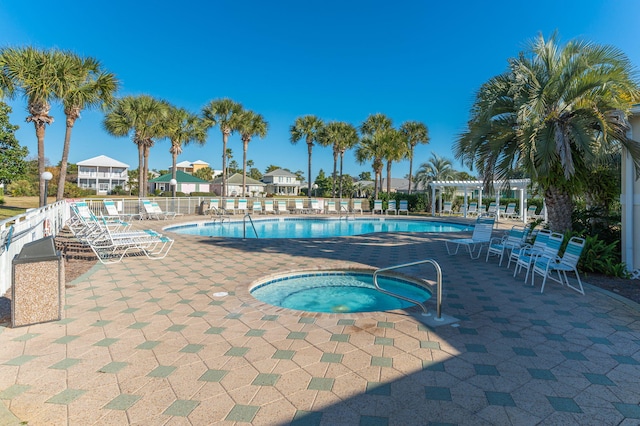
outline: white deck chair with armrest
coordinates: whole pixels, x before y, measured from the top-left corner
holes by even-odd
[[[341,201],[340,202],[340,208],[339,213],[342,214],[348,214],[349,212],[349,201],[347,200],[343,200]]]
[[[396,207],[396,200],[389,200],[388,202],[388,206],[386,212],[387,215],[391,212],[396,215],[398,214],[398,211]]]
[[[454,214],[453,213],[452,206],[452,202],[448,201],[444,201],[442,210],[440,214],[441,216],[447,213],[450,215]]]
[[[309,213],[309,210],[305,208],[304,207],[304,203],[302,199],[295,199],[294,201],[295,209],[294,207],[294,212],[298,214]]]
[[[247,199],[238,199],[238,207],[235,209],[239,212],[243,213],[243,214],[247,213],[248,209],[247,202],[248,204]]]
[[[475,223],[474,229],[471,238],[463,238],[448,240],[444,241],[449,255],[457,254],[460,247],[462,246],[467,249],[471,258],[475,259],[479,258],[483,246],[488,244],[491,238],[494,224],[493,220],[483,220]],[[449,246],[450,244],[456,246],[454,251]]]
[[[312,213],[320,214],[324,210],[320,207],[320,203],[318,199],[312,199],[311,201],[310,199],[310,204],[309,211]]]
[[[563,234],[551,232],[543,246],[536,251],[532,251],[518,256],[518,260],[515,268],[517,272],[520,272],[522,268],[526,268],[527,272],[525,276],[525,283],[527,280],[532,266],[535,261],[547,259],[554,259],[556,258],[564,238]],[[536,240],[541,236],[539,234]]]
[[[502,217],[506,218],[510,218],[514,219],[519,217],[519,216],[516,212],[516,203],[509,203],[506,207],[504,212],[501,213]]]
[[[252,213],[255,214],[263,214],[263,212],[262,203],[259,201],[254,201],[252,205]]]
[[[326,209],[325,213],[328,214],[336,214],[339,212],[336,210],[336,206],[335,201],[327,201],[326,205]]]
[[[495,255],[500,257],[499,266],[501,266],[505,253],[510,254],[514,250],[520,249],[524,244],[528,234],[529,228],[524,226],[513,226],[503,237],[494,237],[490,240],[487,251],[486,260],[487,262],[490,255]]]
[[[264,202],[264,208],[263,210],[264,214],[274,214],[276,213],[274,209],[274,201],[271,199],[265,199]]]
[[[470,215],[478,215],[478,206],[477,202],[471,202],[468,207],[467,213],[468,217]]]
[[[542,257],[534,261],[532,269],[532,281],[531,285],[533,286],[536,273],[544,277],[541,288],[541,293],[543,293],[547,278],[553,280],[574,290],[583,295],[584,295],[584,289],[577,269],[577,265],[585,245],[585,239],[577,237],[572,237],[569,241],[562,257],[550,258],[546,258]],[[567,272],[574,272],[577,280],[578,287],[571,284],[567,276]],[[557,280],[552,274],[557,271],[558,277]]]
[[[236,210],[235,205],[235,199],[231,198],[227,198],[226,200],[225,198],[224,209],[228,214],[235,214]]]
[[[290,212],[287,206],[287,201],[285,200],[277,200],[277,213],[280,214],[286,213],[290,213]]]
[[[152,202],[151,205],[154,210],[159,216],[164,218],[165,219],[173,219],[177,216],[183,214],[181,213],[174,212],[168,211],[163,211],[157,202]]]
[[[511,262],[514,262],[516,266],[516,271],[514,271],[514,278],[517,273],[518,266],[518,261],[521,256],[528,256],[533,253],[541,253],[543,250],[550,235],[551,235],[551,230],[543,229],[536,232],[532,243],[523,244],[521,248],[517,250],[512,251],[509,256],[509,262],[506,268],[510,268]],[[525,262],[532,260],[530,258],[522,261]]]
[[[372,216],[377,211],[379,211],[380,214],[383,214],[383,204],[382,200],[374,200],[374,204],[373,208],[371,212]]]
[[[352,205],[352,213],[358,213],[363,214],[362,203],[362,201],[360,200],[355,200],[354,198]]]
[[[131,220],[135,218],[140,218],[140,214],[130,214],[122,213],[118,211],[116,203],[112,200],[108,199],[104,199],[103,204],[107,212],[107,215],[102,215],[109,220],[122,220],[126,221]]]
[[[409,212],[408,207],[408,200],[400,200],[399,207],[397,211],[398,215],[403,212],[404,212],[407,216]]]

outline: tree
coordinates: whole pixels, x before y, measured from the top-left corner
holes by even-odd
[[[83,58],[73,54],[68,54],[68,60],[64,62],[67,68],[64,73],[66,77],[66,83],[60,94],[66,118],[66,127],[56,198],[59,202],[64,196],[64,184],[66,180],[66,169],[69,153],[72,129],[82,110],[98,107],[107,107],[112,104],[114,95],[119,85],[114,75],[103,70],[99,61],[93,58]]]
[[[496,178],[500,179],[516,167],[523,167],[544,193],[550,230],[563,232],[572,228],[573,197],[580,191],[581,183],[589,179],[589,170],[601,147],[615,147],[618,143],[626,148],[634,161],[637,176],[640,176],[640,143],[627,138],[627,125],[625,118],[640,94],[631,63],[623,53],[611,46],[602,46],[581,41],[571,41],[564,46],[558,44],[557,33],[546,40],[540,35],[531,42],[527,51],[509,60],[508,70],[483,84],[476,95],[468,127],[455,144],[455,155],[471,167],[475,165],[487,184]]]
[[[208,181],[212,180],[213,176],[213,170],[209,167],[204,167],[197,170],[193,173],[194,176],[204,180]]]
[[[414,149],[417,144],[428,144],[430,140],[429,134],[427,126],[423,123],[415,121],[406,121],[401,125],[400,130],[405,136],[409,145],[409,158],[408,193],[411,194],[412,188],[412,179],[413,167]]]
[[[25,174],[27,166],[25,159],[28,154],[28,149],[21,146],[15,136],[15,132],[19,127],[9,122],[9,115],[12,110],[6,103],[0,101],[0,163],[3,167],[0,167],[0,182],[6,186],[14,180],[21,179]]]
[[[427,162],[420,164],[416,174],[415,181],[423,186],[423,188],[427,188],[430,182],[436,181],[449,180],[455,178],[457,172],[452,167],[453,164],[451,160],[437,155],[438,154],[432,152],[430,157]]]
[[[383,159],[385,155],[385,148],[382,136],[383,131],[390,129],[392,126],[392,121],[383,114],[378,113],[370,115],[360,126],[360,131],[363,136],[356,151],[356,158],[358,162],[362,164],[366,161],[372,161],[372,168],[375,174],[374,183],[374,197],[378,198],[379,184],[381,180],[383,164]]]
[[[382,131],[380,134],[384,145],[384,159],[387,160],[387,194],[391,193],[391,178],[392,163],[395,161],[399,161],[405,158],[409,155],[409,149],[408,142],[405,135],[401,131],[391,128]]]
[[[138,157],[139,163],[138,174],[139,197],[145,197],[147,192],[148,164],[148,156],[149,150],[154,144],[154,138],[162,137],[163,125],[168,116],[169,106],[166,102],[158,100],[148,95],[127,96],[117,100],[114,106],[105,117],[103,124],[106,131],[112,135],[122,137],[133,133],[132,140],[138,147]]]
[[[263,139],[266,135],[268,130],[268,123],[264,120],[263,116],[252,111],[247,111],[242,112],[238,117],[238,122],[237,129],[241,136],[243,143],[243,181],[242,185],[243,195],[245,195],[246,187],[246,178],[247,157],[248,144],[255,135]]]
[[[197,116],[188,112],[186,109],[170,106],[167,118],[163,125],[162,134],[168,138],[171,143],[170,152],[172,156],[172,179],[176,179],[177,174],[177,157],[182,151],[182,146],[194,142],[203,145],[206,140],[206,129],[201,119]],[[172,196],[176,197],[176,185],[172,186]]]
[[[25,120],[34,124],[37,140],[39,191],[39,205],[43,206],[45,202],[45,182],[41,175],[45,170],[45,128],[55,120],[49,114],[51,107],[51,102],[62,94],[66,83],[65,64],[69,56],[58,50],[43,50],[31,47],[22,48],[4,48],[0,54],[0,65],[2,65],[2,90],[6,96],[11,96],[17,91],[21,91],[27,100],[27,108],[29,115]]]
[[[305,115],[307,116],[298,117],[295,122],[290,128],[291,141],[294,145],[299,141],[304,138],[307,144],[308,152],[308,196],[311,197],[312,175],[312,151],[314,142],[318,141],[318,134],[324,126],[323,121],[314,115]]]
[[[250,168],[248,176],[251,178],[255,180],[261,180],[263,176],[259,169],[255,168]]]
[[[371,172],[367,171],[364,171],[359,174],[358,179],[362,181],[368,181],[372,180],[371,176]]]
[[[227,173],[226,160],[231,157],[231,152],[227,153],[227,144],[229,136],[238,129],[238,117],[243,109],[242,105],[228,98],[225,98],[212,101],[202,109],[202,114],[204,118],[205,124],[208,128],[218,125],[221,131],[223,144],[222,151],[222,169],[223,173],[222,186],[222,195],[227,197]]]
[[[265,173],[269,173],[276,170],[281,169],[281,167],[274,165],[270,165],[265,169]]]
[[[335,121],[329,123],[321,129],[318,136],[319,142],[324,146],[331,146],[333,153],[332,196],[336,197],[337,168],[338,158],[340,159],[340,177],[342,176],[342,162],[345,151],[355,146],[359,142],[357,132],[354,126],[348,123]],[[340,198],[342,193],[342,186],[340,186]],[[342,183],[341,177],[340,182]]]

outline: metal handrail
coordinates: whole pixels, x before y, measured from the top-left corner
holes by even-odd
[[[340,211],[339,215],[339,219],[343,218],[342,211],[345,211],[345,216],[344,216],[347,221],[349,218],[349,212],[348,208],[345,207],[341,205],[339,211]]]
[[[244,215],[243,220],[243,239],[246,239],[246,219],[248,218],[250,222],[256,236],[256,238],[259,238],[254,224],[250,214],[248,213]]]
[[[435,260],[429,259],[378,269],[373,274],[373,282],[377,290],[394,297],[419,305],[423,311],[423,315],[427,316],[430,315],[424,303],[389,291],[381,288],[377,281],[377,275],[382,272],[427,263],[432,264],[436,270],[437,277],[436,281],[437,287],[437,295],[436,302],[437,316],[436,320],[441,321],[443,320],[441,315],[442,295],[442,272],[440,266]]]

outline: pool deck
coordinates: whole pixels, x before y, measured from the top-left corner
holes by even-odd
[[[378,234],[340,238],[283,240],[221,239],[173,234],[176,242],[169,255],[161,262],[129,257],[118,264],[97,266],[68,285],[63,320],[18,328],[0,327],[0,425],[207,425],[211,424],[298,425],[568,425],[636,425],[640,423],[640,306],[587,284],[585,296],[551,282],[540,295],[540,286],[532,287],[494,258],[471,260],[467,254],[447,255],[443,240],[467,234]],[[288,271],[382,267],[434,258],[444,271],[443,312],[460,320],[436,327],[425,326],[415,319],[418,310],[352,314],[307,314],[269,306],[253,299],[247,291],[253,281]],[[433,280],[434,270],[428,264],[401,271],[408,275]],[[135,227],[161,229],[168,221],[142,221]],[[504,229],[514,222],[501,222]]]

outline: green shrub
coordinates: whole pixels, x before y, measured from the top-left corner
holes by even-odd
[[[37,196],[37,189],[34,184],[27,180],[17,180],[9,184],[7,188],[7,192],[14,196]]]

